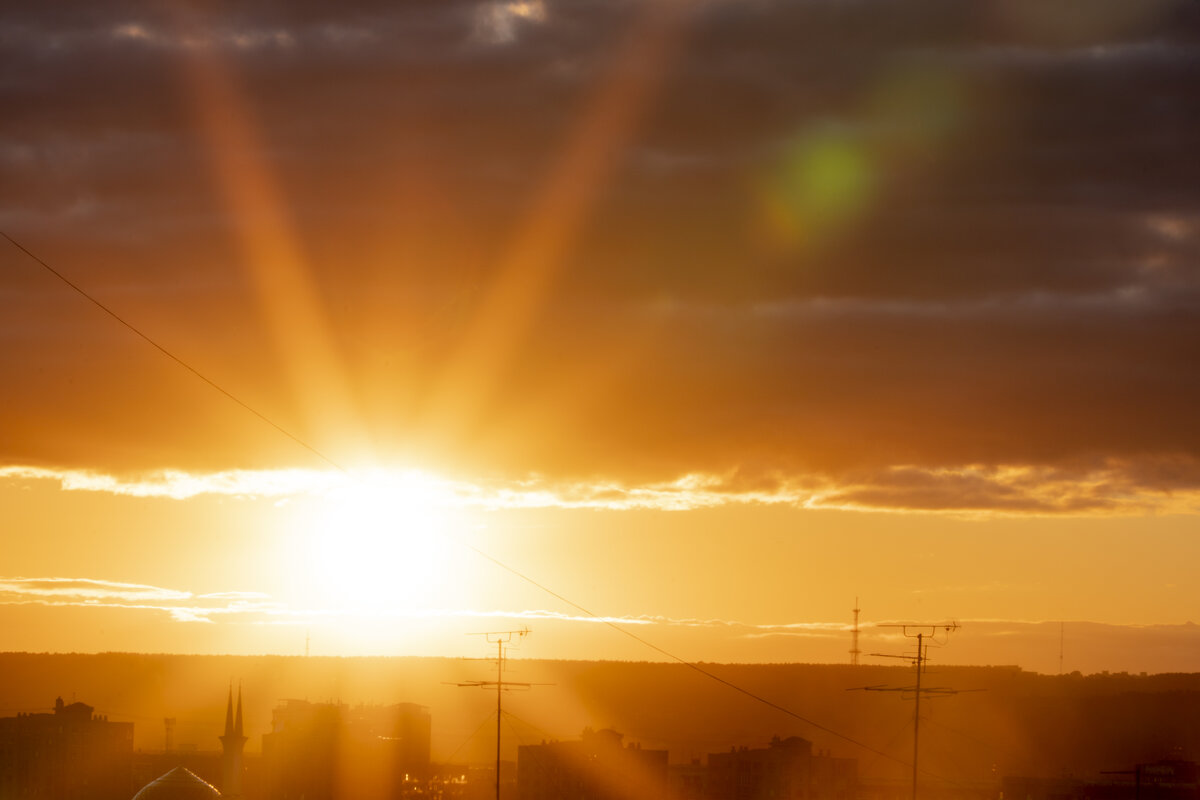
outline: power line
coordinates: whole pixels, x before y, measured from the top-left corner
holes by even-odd
[[[543,739],[550,740],[558,738],[544,729],[537,725],[521,718],[505,708],[502,712],[505,717],[518,722],[534,730],[542,735]],[[517,730],[512,726],[510,721],[510,727],[515,731]],[[517,734],[520,737],[519,731]]]
[[[810,726],[879,756],[892,760],[905,766],[910,766],[909,762],[875,748],[861,741],[823,725],[773,701],[717,675],[695,663],[682,658],[576,603],[510,566],[498,560],[472,545],[465,545],[480,556],[572,607],[668,658],[685,666],[706,677]],[[941,778],[931,773],[926,773],[932,777]]]
[[[671,660],[683,665],[694,671],[751,699],[812,727],[878,756],[906,766],[914,766],[908,762],[806,717],[784,706],[717,675],[695,663],[678,656],[597,614],[472,545],[456,540],[463,546],[522,580]],[[62,282],[168,358],[260,420],[342,473],[349,474],[349,470],[297,435],[289,431],[212,380],[127,320],[0,229],[0,234],[15,247]],[[950,780],[922,769],[925,774],[940,780]]]
[[[900,738],[906,734],[911,725],[911,720],[905,719],[896,732],[888,741],[885,747],[889,749],[898,744]],[[878,757],[868,763],[864,771],[869,774],[874,768],[878,762]]]
[[[450,755],[443,759],[443,763],[450,764],[455,756],[485,728],[490,722],[494,712],[488,714],[486,718],[479,725],[474,732],[460,742],[460,743]]]
[[[502,715],[506,727],[508,727],[511,733],[516,736],[519,741],[519,746],[523,746],[527,744],[527,740],[516,727],[516,726],[512,724],[512,720],[517,718],[505,711]]]
[[[0,234],[14,246],[78,294],[86,299],[151,346],[218,392],[317,457],[326,463],[343,472],[348,470],[302,439],[277,423],[227,390],[166,348],[108,306],[68,278],[14,239],[1,229]]]

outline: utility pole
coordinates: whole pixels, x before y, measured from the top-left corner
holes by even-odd
[[[920,702],[923,694],[938,695],[958,694],[958,690],[942,687],[922,687],[922,677],[927,659],[927,650],[929,643],[939,631],[946,633],[956,630],[960,627],[956,621],[943,623],[887,624],[878,627],[900,628],[905,638],[916,638],[916,656],[874,653],[869,654],[878,657],[901,658],[909,661],[915,666],[916,672],[915,686],[908,687],[870,686],[856,688],[866,691],[893,691],[913,694],[915,702],[914,709],[914,722],[911,799],[917,800],[918,780]]]
[[[501,753],[502,692],[512,688],[529,688],[535,684],[527,683],[511,682],[503,680],[503,671],[505,646],[510,644],[515,636],[521,640],[530,633],[528,627],[520,630],[468,634],[485,636],[487,643],[497,645],[497,679],[493,681],[468,681],[455,684],[460,687],[496,688],[496,733],[495,800],[500,800],[500,791],[501,779],[500,775]]]
[[[919,724],[920,718],[921,682],[924,661],[923,650],[923,632],[918,632],[917,637],[917,650],[915,662],[916,679],[914,712],[913,762],[912,785],[912,800],[916,800],[917,796],[919,745]]]

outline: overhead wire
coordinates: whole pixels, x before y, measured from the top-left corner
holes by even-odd
[[[501,718],[504,725],[511,733],[517,737],[520,745],[528,745],[528,741],[518,728],[513,724],[513,720],[518,720],[520,719],[510,714],[502,713]]]
[[[911,762],[876,748],[862,741],[820,723],[714,673],[655,644],[606,618],[595,613],[473,545],[459,541],[462,545],[486,560],[573,608],[602,623],[667,658],[684,666],[709,679],[809,726],[878,756],[911,767]],[[206,384],[325,463],[345,474],[351,474],[348,469],[296,434],[291,432],[226,389],[168,349],[10,236],[7,232],[0,230],[0,234],[15,247],[75,292],[93,304],[162,354]],[[921,769],[922,774],[942,780],[952,780]]]
[[[912,721],[906,719],[899,727],[894,735],[889,740],[885,747],[890,748],[897,745],[902,735],[907,733],[912,730],[913,726]],[[869,772],[879,761],[878,757],[865,764],[865,771]]]
[[[443,760],[447,763],[452,762],[453,758],[485,728],[492,720],[497,713],[494,711],[489,714],[471,734],[462,740],[452,753]]]
[[[555,736],[539,726],[520,717],[506,709],[501,711],[504,717],[509,718],[526,726],[541,734],[542,737],[547,740],[552,740],[556,738]],[[511,728],[517,733],[518,737],[523,739],[513,726],[509,723]]]
[[[349,471],[328,456],[224,388],[215,381],[195,368],[137,327],[104,303],[72,281],[59,271],[11,237],[7,232],[0,230],[0,234],[15,247],[54,276],[63,283],[168,358],[192,374],[203,382],[327,464],[343,472]]]
[[[885,752],[822,724],[722,677],[647,640],[625,627],[595,613],[472,545],[465,545],[480,556],[575,609],[668,658],[708,678],[805,724],[883,758],[889,759],[906,766],[911,766],[911,762]],[[931,773],[924,773],[932,777],[942,777]]]

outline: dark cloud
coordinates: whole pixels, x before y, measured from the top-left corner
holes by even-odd
[[[485,409],[428,452],[469,451],[459,466],[484,470],[663,477],[696,470],[748,476],[803,473],[852,479],[854,470],[1021,465],[1067,470],[1083,459],[1118,459],[1149,488],[1194,485],[1192,474],[1162,467],[1200,457],[1196,429],[1200,231],[1200,109],[1200,16],[1189,2],[1107,3],[1065,16],[1034,3],[864,2],[683,4],[679,52],[595,205],[560,260],[550,298],[480,406]],[[231,388],[303,434],[302,403],[275,384],[280,370],[258,312],[218,181],[189,74],[199,59],[222,66],[239,91],[325,306],[365,424],[381,450],[414,456],[434,388],[488,294],[507,249],[645,9],[638,3],[410,3],[177,5],[71,3],[13,11],[0,25],[0,224]],[[9,461],[153,466],[290,460],[289,450],[151,354],[11,250],[3,255],[1,338],[23,344],[0,355],[11,405],[3,441]],[[1007,489],[979,477],[900,487],[893,472],[851,501],[935,507],[1004,507]],[[211,443],[228,438],[228,455],[212,454]]]

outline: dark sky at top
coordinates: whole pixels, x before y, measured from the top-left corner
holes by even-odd
[[[1007,2],[816,0],[802,2],[290,3],[63,3],[11,6],[0,21],[0,227],[226,387],[305,437],[322,436],[287,383],[245,252],[237,232],[255,226],[228,203],[217,176],[221,142],[205,133],[228,113],[256,135],[255,161],[271,178],[314,284],[357,419],[379,451],[440,458],[466,471],[658,480],[704,471],[739,489],[817,480],[856,485],[863,504],[1039,508],[1044,481],[1103,482],[1070,502],[1099,507],[1131,492],[1195,489],[1200,485],[1200,158],[1200,7],[1191,2]],[[6,461],[116,469],[302,463],[308,457],[151,351],[10,247],[0,257],[1,452]],[[447,429],[434,426],[442,378],[495,289],[523,231],[592,107],[612,83],[645,87],[580,214],[548,261],[546,288],[476,401]],[[196,74],[217,64],[240,102],[214,108],[197,95]]]

